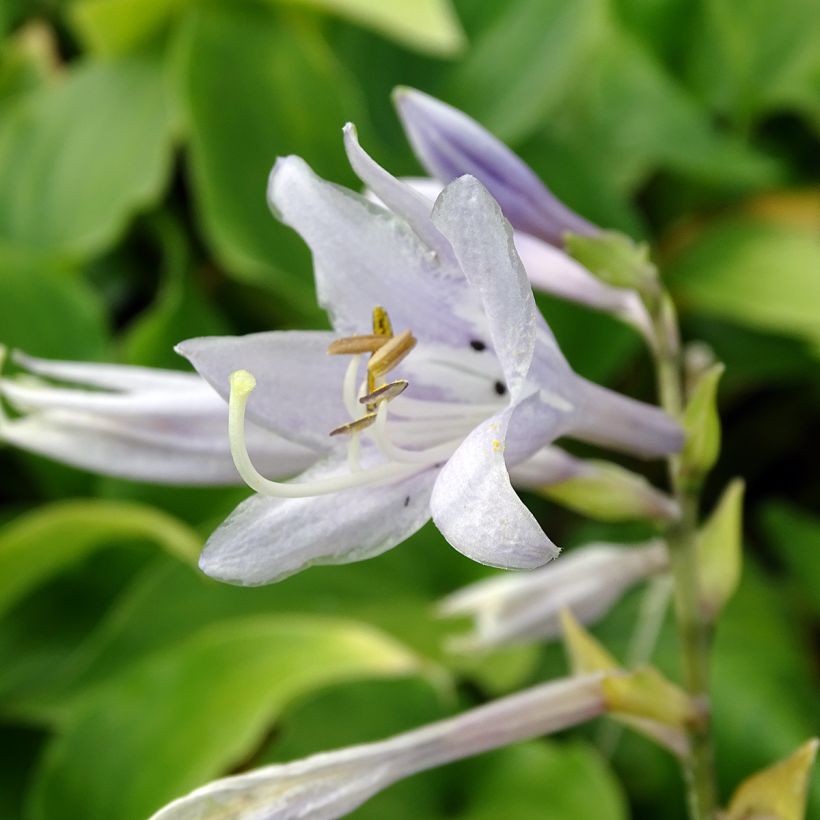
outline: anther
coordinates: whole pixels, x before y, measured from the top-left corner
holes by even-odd
[[[372,315],[373,333],[378,336],[389,338],[393,336],[392,325],[388,313],[382,306],[375,306]]]
[[[333,429],[329,434],[331,436],[344,435],[359,432],[369,427],[376,422],[377,413],[369,413],[352,421]]]
[[[331,355],[346,355],[355,354],[374,353],[390,340],[387,336],[375,335],[364,335],[347,337],[335,340],[328,346],[327,353]]]
[[[359,402],[368,406],[377,404],[382,401],[389,401],[400,395],[408,387],[409,381],[401,379],[382,385],[369,393],[360,397]]]
[[[417,343],[410,330],[406,330],[398,335],[393,337],[375,353],[371,356],[367,366],[369,374],[376,378],[383,376],[398,365],[412,350]],[[373,388],[368,390],[373,393]]]

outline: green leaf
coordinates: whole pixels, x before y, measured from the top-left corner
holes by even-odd
[[[506,5],[504,15],[479,36],[462,62],[454,69],[447,82],[444,96],[479,120],[502,140],[514,143],[532,134],[551,112],[559,108],[572,85],[577,73],[605,30],[603,4],[597,0],[579,0],[569,3],[558,0],[527,0]]]
[[[771,545],[773,554],[789,568],[792,583],[800,592],[801,596],[816,614],[820,616],[820,517],[792,505],[781,502],[771,502],[764,507],[762,513],[762,523]]]
[[[713,107],[745,128],[754,119],[769,111],[787,108],[806,108],[820,119],[820,50],[816,47],[820,36],[820,17],[815,0],[785,0],[776,13],[769,0],[710,0],[700,5],[687,51],[689,74],[700,95]]]
[[[404,0],[267,0],[285,5],[299,5],[312,6],[348,19],[379,32],[405,45],[423,52],[441,56],[449,56],[460,52],[466,44],[465,36],[449,0],[414,0],[410,4]]]
[[[723,317],[750,327],[802,338],[820,348],[820,274],[820,238],[810,231],[751,220],[731,220],[719,224],[704,232],[669,268],[669,282],[683,307]]]
[[[353,622],[327,618],[261,616],[256,618],[229,620],[203,630],[187,640],[144,660],[92,696],[70,726],[52,743],[34,784],[30,809],[31,818],[83,817],[87,820],[116,818],[140,820],[168,801],[240,764],[260,745],[268,728],[290,701],[337,682],[366,677],[392,677],[416,674],[420,668],[417,657],[382,633]],[[88,779],[88,761],[94,760],[94,778]]]
[[[73,29],[86,48],[96,54],[104,56],[118,55],[127,52],[144,43],[159,31],[193,0],[77,0],[69,8],[69,17]]]
[[[161,282],[155,301],[129,325],[122,340],[122,357],[128,363],[173,369],[184,366],[184,362],[174,351],[174,346],[183,339],[209,335],[228,335],[228,325],[208,299],[195,278],[186,237],[180,226],[167,215],[161,215],[153,220],[152,226],[163,255],[163,269]]]
[[[205,3],[190,14],[183,51],[182,78],[190,129],[190,168],[196,200],[207,239],[227,272],[271,287],[304,317],[318,320],[307,248],[295,233],[272,217],[266,203],[266,180],[277,156],[294,153],[308,157],[314,169],[325,177],[350,179],[342,149],[341,126],[360,112],[359,102],[346,76],[322,41],[311,32],[281,18],[262,6]]]
[[[469,781],[469,807],[459,816],[466,820],[530,820],[537,817],[541,820],[577,820],[582,817],[598,820],[624,820],[628,815],[626,800],[620,784],[599,753],[592,747],[580,742],[562,744],[551,742],[526,743],[495,752],[472,764],[473,774]]]
[[[23,98],[0,124],[0,188],[6,192],[0,204],[0,241],[15,247],[78,259],[96,255],[116,241],[133,214],[153,203],[161,193],[170,169],[173,128],[173,108],[170,102],[161,55],[138,55],[113,62],[87,62],[69,70],[62,81]]]
[[[56,503],[26,514],[0,530],[0,615],[34,588],[94,551],[117,542],[147,539],[154,541],[171,554],[185,561],[195,562],[200,548],[199,538],[186,527],[171,517],[141,505],[93,500]]]
[[[48,262],[33,258],[23,259],[20,254],[12,254],[0,247],[0,343],[11,349],[19,348],[34,355],[59,358],[95,359],[102,357],[107,345],[107,332],[105,312],[99,296],[77,275]]]

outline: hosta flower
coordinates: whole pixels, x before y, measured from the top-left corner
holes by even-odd
[[[581,623],[590,624],[600,619],[635,584],[663,571],[669,566],[666,545],[660,540],[641,545],[590,544],[564,555],[561,560],[530,573],[492,577],[459,589],[440,602],[439,611],[444,616],[468,615],[473,617],[475,625],[473,632],[452,639],[452,649],[470,651],[557,637],[562,632],[561,611],[568,607]]]
[[[607,707],[600,675],[590,675],[551,682],[466,712],[454,718],[435,723],[380,741],[315,755],[295,762],[274,765],[215,781],[173,802],[155,814],[151,820],[299,820],[330,820],[345,815],[388,786],[412,774],[493,749],[576,725],[603,713]]]
[[[356,174],[390,207],[390,211],[316,176],[299,157],[279,159],[269,179],[269,202],[277,216],[301,234],[312,250],[319,303],[327,309],[335,332],[271,332],[242,337],[193,339],[178,348],[216,389],[229,398],[231,446],[239,472],[257,494],[241,504],[206,544],[201,563],[207,574],[244,585],[266,583],[315,563],[343,563],[378,554],[405,539],[431,517],[452,546],[478,561],[503,567],[532,568],[549,561],[558,551],[512,489],[508,471],[565,434],[648,457],[665,455],[681,446],[680,428],[657,408],[628,399],[578,377],[567,364],[543,318],[536,311],[530,287],[513,244],[511,230],[495,201],[475,178],[465,176],[445,187],[433,210],[410,188],[388,174],[360,149],[348,130],[347,146]],[[274,482],[262,475],[245,448],[245,417],[307,447],[327,449],[327,456],[291,483]]]
[[[481,181],[497,201],[515,231],[515,245],[534,288],[620,316],[633,325],[651,342],[651,328],[647,313],[638,295],[631,291],[605,284],[563,252],[563,237],[568,232],[591,235],[599,232],[598,228],[568,208],[550,192],[529,166],[507,147],[467,115],[433,97],[412,89],[402,88],[395,92],[396,105],[407,135],[417,157],[432,179],[410,180],[417,191],[432,201],[444,185],[464,174],[471,174]]]
[[[168,484],[232,484],[241,481],[232,459],[226,433],[227,407],[224,401],[199,375],[131,366],[44,360],[18,353],[13,358],[29,372],[26,376],[0,379],[0,393],[23,417],[0,422],[0,440],[74,466],[119,477]],[[303,470],[316,460],[317,452],[248,424],[248,447],[261,468],[277,476],[289,476]],[[45,378],[60,380],[61,385],[50,384]]]

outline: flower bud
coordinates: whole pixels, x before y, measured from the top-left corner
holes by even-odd
[[[683,423],[686,434],[686,440],[681,456],[681,472],[688,482],[699,484],[715,463],[719,454],[721,437],[720,421],[717,406],[717,395],[718,385],[725,368],[722,363],[717,363],[708,369],[696,385],[688,402],[684,414]]]

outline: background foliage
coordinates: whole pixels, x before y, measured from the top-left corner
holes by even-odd
[[[367,0],[3,0],[0,20],[0,341],[39,355],[182,367],[170,346],[185,336],[325,324],[314,304],[308,254],[297,236],[271,219],[264,201],[265,178],[277,154],[300,153],[325,177],[353,185],[341,146],[340,126],[354,120],[366,148],[396,173],[418,173],[389,102],[395,84],[417,86],[462,107],[518,150],[566,202],[596,222],[651,239],[682,310],[685,335],[705,339],[728,366],[721,388],[725,443],[709,498],[737,474],[748,480],[747,558],[742,586],[719,628],[714,672],[716,727],[724,797],[738,780],[819,731],[817,640],[820,615],[820,412],[820,6],[810,0],[526,0],[506,2]],[[0,817],[33,819],[136,820],[186,789],[229,770],[386,735],[565,670],[556,648],[509,650],[478,659],[450,658],[439,649],[447,626],[430,615],[435,598],[487,572],[455,554],[431,527],[388,555],[361,565],[314,569],[273,587],[245,591],[213,583],[196,572],[194,560],[202,538],[245,492],[157,488],[92,476],[5,449],[0,462]],[[633,736],[616,737],[605,725],[483,756],[397,785],[359,810],[357,817],[572,818],[677,817],[682,803],[677,771],[665,755]],[[652,396],[649,364],[635,335],[606,318],[545,298],[541,303],[576,370],[645,398]],[[627,539],[636,528],[594,525],[533,497],[531,506],[567,546],[593,536]],[[633,595],[597,631],[616,652],[625,652],[641,602]],[[674,670],[674,638],[667,624],[658,651],[660,664]],[[813,806],[820,813],[820,785],[814,781]]]

